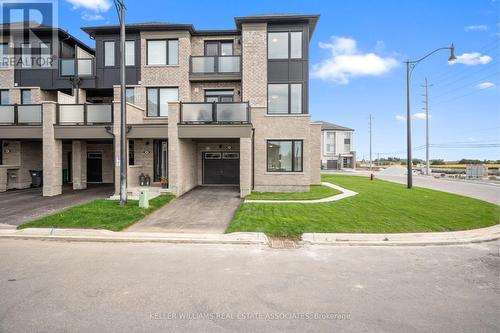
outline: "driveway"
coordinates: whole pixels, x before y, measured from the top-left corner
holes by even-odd
[[[52,214],[66,208],[84,203],[99,198],[106,198],[113,194],[114,189],[113,185],[89,184],[87,190],[74,190],[69,186],[63,187],[63,194],[51,197],[42,197],[42,188],[34,188],[19,190],[14,190],[0,193],[0,228],[13,228],[18,225]]]
[[[231,221],[235,213],[242,201],[239,196],[239,189],[236,187],[198,187],[177,199],[130,227],[126,231],[199,233],[223,233]]]

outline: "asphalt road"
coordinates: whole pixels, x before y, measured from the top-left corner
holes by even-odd
[[[77,243],[18,240],[0,240],[0,331],[19,332],[33,331],[72,332],[174,331],[178,332],[257,331],[339,332],[344,331],[367,332],[499,332],[500,291],[499,286],[499,242],[460,246],[420,247],[309,247],[287,250],[280,250],[254,246],[146,244],[134,243]]]

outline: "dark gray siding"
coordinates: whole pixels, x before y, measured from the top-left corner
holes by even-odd
[[[308,113],[308,92],[309,70],[309,24],[305,22],[301,24],[296,23],[292,24],[268,24],[268,32],[277,32],[302,31],[302,59],[268,59],[268,83],[302,83],[303,96],[302,100],[303,104],[303,113]]]
[[[102,34],[95,36],[96,44],[96,88],[111,88],[115,85],[120,85],[120,58],[119,60],[120,49],[119,40],[120,42],[119,34],[111,34],[107,35]],[[131,85],[137,84],[140,79],[140,63],[141,59],[140,36],[138,33],[127,33],[126,40],[135,40],[135,66],[126,66],[126,84]],[[111,67],[104,67],[104,41],[115,41],[115,66]]]

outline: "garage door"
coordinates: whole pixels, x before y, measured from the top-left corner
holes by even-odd
[[[239,185],[239,152],[203,152],[203,184],[222,185]]]

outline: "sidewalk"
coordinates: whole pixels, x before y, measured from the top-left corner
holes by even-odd
[[[29,228],[18,230],[0,230],[0,238],[69,241],[100,242],[144,242],[167,243],[212,244],[270,245],[270,241],[263,233],[243,232],[227,234],[150,233],[140,232],[115,232],[106,230],[74,229]],[[415,246],[438,245],[453,245],[491,241],[500,239],[500,224],[490,227],[465,231],[447,232],[421,233],[389,234],[360,234],[326,233],[304,233],[298,245],[324,245],[347,246]]]

